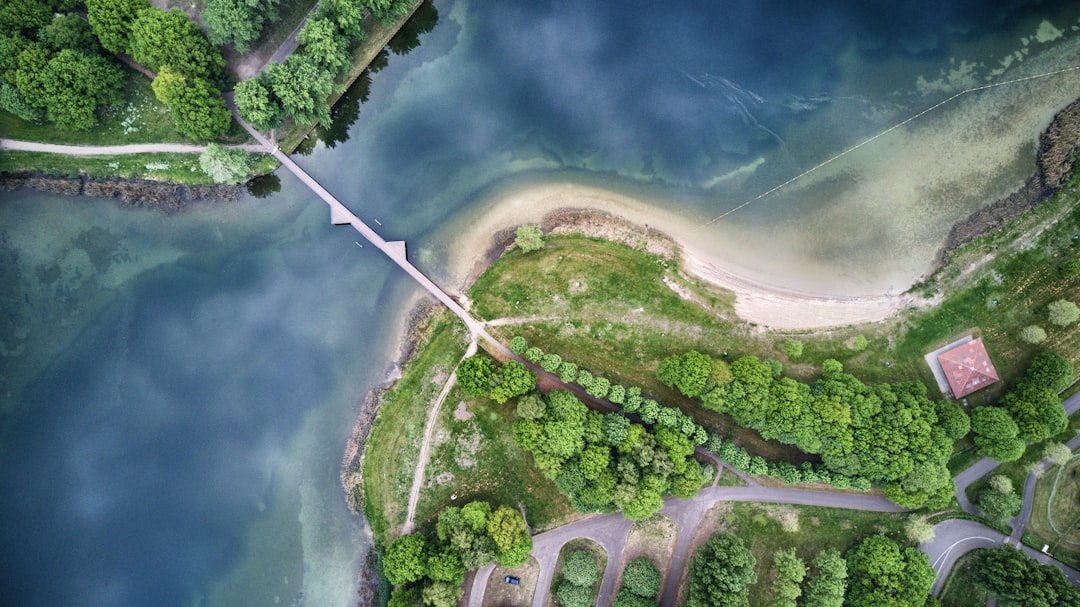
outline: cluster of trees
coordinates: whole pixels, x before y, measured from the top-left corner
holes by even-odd
[[[330,122],[329,96],[339,88],[335,81],[349,71],[354,47],[367,36],[364,27],[365,10],[377,18],[392,20],[407,14],[411,4],[410,0],[322,0],[317,10],[309,18],[298,36],[302,46],[283,64],[273,64],[260,76],[240,82],[235,89],[235,101],[241,116],[260,131],[277,127],[287,117],[299,123]]]
[[[774,573],[773,580],[774,607],[797,607],[799,598],[802,594],[802,583],[807,573],[807,568],[803,560],[796,555],[794,547],[781,551],[776,554],[773,567]]]
[[[588,394],[599,399],[605,399],[614,404],[621,406],[624,413],[635,414],[647,424],[677,429],[690,438],[695,445],[703,445],[708,439],[708,433],[704,427],[696,423],[693,417],[674,407],[663,406],[653,399],[643,398],[641,387],[628,387],[613,383],[609,380],[579,367],[576,363],[564,360],[557,354],[546,354],[538,347],[529,347],[526,340],[516,335],[510,342],[511,351],[551,373],[558,373],[561,381],[568,384],[575,383],[585,389]]]
[[[842,607],[848,583],[848,569],[846,559],[835,549],[825,549],[816,556],[813,562],[817,574],[810,578],[806,586],[805,598],[803,602],[803,607]]]
[[[595,556],[589,550],[575,550],[566,554],[563,561],[562,570],[563,578],[558,585],[555,592],[560,604],[564,607],[589,607],[593,602],[593,587],[599,577],[599,572]]]
[[[662,497],[668,493],[687,499],[696,494],[706,479],[702,466],[693,459],[694,445],[681,431],[661,425],[652,431],[619,413],[603,414],[589,410],[571,391],[553,390],[544,397],[532,393],[519,399],[513,429],[517,443],[532,454],[534,463],[568,498],[575,509],[584,512],[621,510],[628,519],[643,520],[663,507]]]
[[[476,398],[488,397],[501,404],[512,398],[530,393],[536,388],[536,375],[521,363],[511,360],[499,366],[490,358],[482,354],[477,354],[466,359],[457,367],[456,374],[458,383],[468,395]]]
[[[748,587],[758,581],[755,571],[756,559],[740,538],[730,533],[719,533],[712,538],[696,552],[690,567],[690,574],[685,603],[685,607],[746,607],[748,603]]]
[[[819,467],[808,461],[797,466],[788,462],[768,462],[760,456],[752,456],[742,447],[731,441],[725,441],[718,434],[712,433],[704,447],[737,470],[755,476],[767,476],[783,480],[786,484],[807,483],[820,483],[829,484],[841,489],[852,489],[860,491],[869,491],[872,487],[871,482],[864,477],[851,477]]]
[[[0,5],[0,107],[26,121],[36,123],[53,122],[62,129],[87,130],[97,125],[97,109],[121,102],[126,73],[116,60],[106,54],[88,23],[73,11],[79,3],[74,0],[10,0]]]
[[[906,547],[883,535],[872,535],[847,552],[846,559],[849,581],[844,603],[852,607],[922,607],[931,604],[930,590],[937,575],[929,564],[928,556],[916,548]]]
[[[1054,326],[1065,327],[1080,320],[1080,307],[1068,300],[1057,300],[1047,305],[1048,319]],[[1022,341],[1033,345],[1043,343],[1047,338],[1047,331],[1038,325],[1034,324],[1025,327],[1020,331],[1019,336]],[[1067,277],[1074,275],[1073,271],[1080,272],[1080,260],[1072,259],[1065,263],[1061,269],[1062,274]]]
[[[383,564],[384,574],[395,587],[389,602],[390,607],[412,607],[422,604],[431,607],[453,607],[461,597],[465,572],[496,562],[507,568],[517,567],[526,562],[533,543],[521,514],[516,510],[504,505],[493,510],[487,501],[473,501],[461,507],[449,507],[438,516],[435,536],[429,537],[416,533],[398,537],[387,548]]]
[[[1072,383],[1074,376],[1074,369],[1071,363],[1059,355],[1047,351],[1035,356],[1026,372],[1002,398],[998,405],[980,407],[973,411],[971,417],[971,428],[977,451],[980,455],[1004,462],[1016,460],[1022,455],[1028,443],[1040,442],[1063,431],[1068,423],[1059,392]]]
[[[980,491],[977,501],[980,512],[989,519],[1002,523],[1015,516],[1020,512],[1022,505],[1022,498],[1015,490],[1012,482],[1008,477],[999,474],[991,477],[987,488]]]
[[[705,408],[728,414],[739,424],[757,430],[762,437],[795,445],[805,452],[819,455],[829,471],[851,477],[862,477],[883,485],[887,496],[901,507],[946,506],[956,489],[946,465],[954,441],[968,433],[970,423],[966,414],[954,403],[929,401],[925,385],[915,382],[869,386],[844,371],[840,362],[831,359],[824,362],[822,378],[810,385],[782,376],[782,366],[776,361],[764,361],[752,356],[740,358],[729,365],[694,351],[664,360],[658,372],[659,379],[679,389],[685,395],[699,397]]]
[[[156,97],[170,108],[177,130],[195,140],[211,140],[225,134],[231,125],[231,116],[221,96],[220,86],[224,83],[223,69],[225,64],[219,48],[210,42],[200,27],[180,10],[165,11],[151,6],[146,0],[86,0],[87,18],[92,29],[104,48],[112,52],[130,55],[136,62],[156,73],[152,87]]]
[[[657,603],[657,596],[660,590],[662,579],[662,575],[653,561],[645,557],[641,557],[630,561],[623,570],[622,582],[611,607],[655,607]]]
[[[278,22],[279,18],[277,10],[278,0],[206,0],[205,6],[200,15],[203,23],[208,29],[208,37],[214,43],[220,45],[232,43],[238,52],[247,53],[254,42],[259,39],[266,23]]]
[[[979,550],[973,555],[970,570],[976,584],[998,599],[1001,607],[1080,607],[1080,589],[1070,583],[1060,569],[1051,565],[1042,565],[1011,545],[1004,545],[996,548]]]

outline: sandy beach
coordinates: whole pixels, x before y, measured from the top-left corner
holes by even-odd
[[[457,222],[449,232],[456,235],[459,243],[474,243],[467,247],[458,246],[447,250],[451,277],[455,284],[465,286],[488,264],[486,254],[494,234],[525,223],[540,223],[546,216],[563,209],[583,209],[601,211],[628,222],[660,231],[678,245],[683,262],[683,272],[736,294],[736,314],[743,320],[773,329],[788,330],[810,330],[880,321],[922,301],[905,294],[838,295],[805,292],[771,284],[744,271],[730,260],[717,257],[694,243],[709,237],[694,220],[624,194],[586,185],[564,182],[521,187],[494,194],[480,206],[476,214]]]

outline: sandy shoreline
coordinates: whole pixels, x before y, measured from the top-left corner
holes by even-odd
[[[570,209],[597,211],[641,227],[657,230],[679,248],[684,273],[736,294],[735,312],[743,320],[773,329],[788,330],[810,330],[881,321],[907,308],[925,302],[907,294],[876,294],[852,296],[802,292],[770,284],[741,270],[728,260],[715,257],[694,246],[694,240],[704,235],[693,220],[624,194],[586,185],[564,182],[522,187],[493,195],[477,214],[459,222],[449,232],[473,246],[449,248],[449,264],[452,281],[464,290],[491,262],[485,251],[477,251],[477,243],[490,243],[492,235],[524,223],[540,223],[553,214]]]

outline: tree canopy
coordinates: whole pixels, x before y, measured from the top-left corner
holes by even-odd
[[[1000,600],[1002,605],[1030,607],[1080,607],[1080,589],[1070,583],[1060,569],[1051,565],[1041,565],[1011,545],[1004,545],[996,548],[979,550],[974,553],[971,571],[975,583]]]
[[[205,7],[200,14],[203,23],[208,29],[208,37],[211,42],[220,45],[232,43],[238,52],[245,53],[249,51],[251,46],[260,36],[266,23],[278,21],[277,0],[206,0]]]
[[[690,566],[689,583],[685,607],[732,607],[748,605],[747,588],[758,580],[754,571],[756,559],[740,538],[729,533],[719,533],[698,549]]]
[[[849,577],[849,584],[845,602],[852,607],[924,607],[936,575],[929,563],[927,555],[914,548],[905,548],[893,540],[883,535],[874,535],[867,538],[849,551],[846,559]]]
[[[1023,454],[1025,447],[1024,441],[1019,437],[1019,429],[1016,423],[1005,409],[999,407],[983,406],[975,409],[970,416],[974,442],[980,455],[1004,462],[1013,461],[1017,459]]]

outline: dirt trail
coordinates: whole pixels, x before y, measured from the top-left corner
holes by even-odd
[[[132,144],[105,146],[91,146],[52,144],[5,139],[0,139],[0,150],[40,152],[53,153],[77,156],[97,156],[122,155],[148,153],[202,153],[208,146],[195,144],[157,143],[149,144]],[[265,148],[261,145],[255,144],[223,146],[227,148],[241,149],[251,152],[266,152]]]

